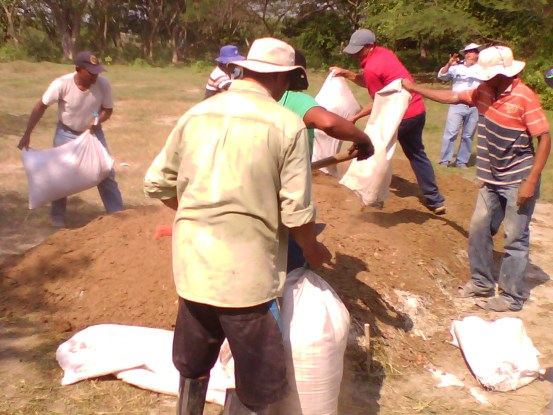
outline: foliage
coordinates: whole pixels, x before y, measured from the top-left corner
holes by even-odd
[[[412,71],[435,71],[451,52],[472,41],[488,44],[502,42],[512,47],[516,55],[529,61],[553,56],[553,2],[547,0],[248,0],[0,0],[0,43],[3,59],[12,59],[16,55],[37,60],[69,60],[76,50],[90,49],[101,57],[110,56],[114,61],[133,64],[138,57],[156,65],[205,59],[210,62],[223,44],[236,44],[244,54],[254,38],[265,36],[281,37],[304,51],[311,67],[325,67],[332,64],[355,66],[354,62],[340,52],[354,30],[360,27],[368,27],[376,33],[378,43],[396,50]]]
[[[7,43],[0,47],[0,62],[11,62],[17,60],[26,58],[26,56],[21,49],[17,48],[13,43]]]

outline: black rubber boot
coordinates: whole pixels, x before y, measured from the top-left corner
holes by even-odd
[[[250,409],[243,404],[238,397],[235,389],[227,389],[226,394],[223,412],[222,415],[263,415],[265,412],[264,408],[263,410],[255,411]]]
[[[203,411],[205,403],[205,399],[207,391],[209,379],[193,379],[185,378],[181,376],[179,384],[179,392],[177,406],[177,415],[203,415]]]

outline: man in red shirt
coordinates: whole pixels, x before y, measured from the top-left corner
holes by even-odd
[[[374,99],[376,92],[398,79],[406,79],[413,80],[412,76],[392,51],[375,44],[376,38],[372,31],[365,29],[359,29],[351,36],[348,46],[343,50],[361,63],[362,73],[356,73],[340,67],[333,67],[329,69],[335,71],[335,76],[342,76],[360,86],[367,88],[370,96]],[[422,140],[422,133],[425,123],[426,112],[424,103],[420,94],[412,93],[412,99],[400,124],[398,131],[398,140],[406,156],[409,160],[425,199],[426,204],[430,210],[437,214],[446,214],[444,199],[437,186],[433,167],[426,154]],[[370,114],[372,110],[372,103],[370,103],[357,114],[349,119],[354,122]]]

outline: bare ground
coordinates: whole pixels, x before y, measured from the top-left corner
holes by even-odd
[[[479,388],[458,350],[450,344],[449,328],[452,320],[475,314],[489,320],[506,316],[482,312],[471,301],[454,298],[456,286],[468,280],[467,231],[478,185],[454,175],[439,175],[439,185],[447,199],[448,215],[436,217],[420,203],[414,177],[406,162],[395,161],[391,197],[382,210],[364,207],[355,196],[330,177],[316,174],[314,190],[319,214],[318,221],[327,224],[321,237],[334,254],[334,263],[319,272],[337,291],[353,317],[340,402],[340,414],[545,414],[551,394],[551,382],[537,381],[515,392],[491,393]],[[3,260],[0,264],[0,386],[6,398],[0,404],[0,414],[62,413],[67,414],[135,413],[153,414],[174,412],[174,399],[127,386],[109,377],[65,387],[58,386],[62,374],[54,358],[56,346],[82,328],[98,323],[119,323],[171,329],[176,309],[171,273],[169,239],[154,241],[152,237],[156,225],[171,223],[171,212],[161,207],[140,207],[110,216],[99,216],[100,210],[73,198],[72,228],[53,233],[44,221],[19,219],[1,222],[0,245]],[[541,364],[545,368],[553,366],[550,320],[553,298],[549,276],[553,271],[553,210],[549,204],[539,204],[532,225],[532,244],[529,286],[531,297],[522,312],[506,314],[521,318],[536,347],[542,352]],[[465,383],[464,387],[438,388],[428,369],[439,369],[456,375]],[[3,195],[1,208],[6,214],[21,209],[25,201]],[[371,346],[369,356],[360,345],[363,323],[371,325]],[[489,400],[489,404],[479,403],[471,394],[472,387]],[[496,255],[500,257],[501,237],[497,236]],[[209,414],[219,414],[219,407],[209,406]]]

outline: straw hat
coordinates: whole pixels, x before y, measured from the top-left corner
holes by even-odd
[[[485,81],[489,80],[497,75],[503,75],[508,77],[512,77],[520,73],[525,66],[526,62],[514,60],[512,50],[505,46],[492,46],[481,51],[479,55],[478,61],[473,67],[474,72],[472,76],[480,80]]]

